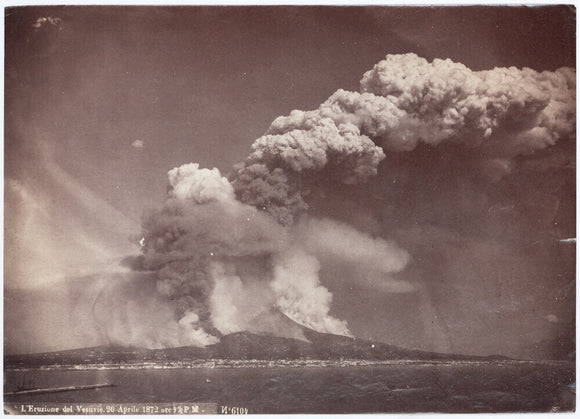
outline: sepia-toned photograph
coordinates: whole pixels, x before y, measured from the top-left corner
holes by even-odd
[[[574,5],[518,6],[108,6],[17,6],[4,8],[4,167],[3,402],[5,415],[281,414],[575,412],[576,304],[576,12]]]

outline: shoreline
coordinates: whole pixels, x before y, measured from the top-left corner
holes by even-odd
[[[212,359],[208,360],[180,361],[160,361],[146,362],[69,364],[54,364],[34,366],[4,366],[4,372],[44,371],[76,371],[99,370],[140,370],[199,369],[261,368],[337,368],[387,366],[415,365],[450,366],[462,365],[467,366],[492,365],[496,366],[509,365],[533,365],[537,364],[574,367],[576,362],[565,360],[365,360],[355,359],[333,360],[245,360]]]

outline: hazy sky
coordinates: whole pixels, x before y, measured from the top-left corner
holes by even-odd
[[[245,159],[254,140],[264,134],[274,119],[295,109],[314,110],[338,89],[358,92],[361,76],[389,54],[414,53],[428,60],[448,58],[475,71],[511,66],[542,71],[575,66],[575,10],[565,7],[356,8],[306,7],[33,7],[6,9],[5,110],[5,289],[13,290],[5,305],[7,351],[29,351],[95,344],[100,339],[80,334],[51,341],[38,327],[39,318],[50,318],[55,330],[70,329],[81,316],[78,305],[91,304],[78,282],[123,270],[118,263],[125,255],[138,254],[142,215],[161,206],[166,198],[168,170],[192,161],[227,175],[234,164]],[[574,265],[575,243],[560,240],[575,237],[575,140],[567,138],[556,145],[516,159],[511,175],[490,181],[476,160],[452,145],[426,146],[399,153],[387,151],[376,177],[361,185],[323,185],[328,179],[315,180],[309,200],[311,214],[354,225],[361,232],[396,243],[410,255],[410,262],[396,277],[421,291],[395,292],[350,281],[343,268],[323,261],[320,280],[333,296],[331,314],[347,322],[353,335],[403,346],[442,351],[520,356],[536,351],[547,357],[558,351],[550,341],[561,335],[573,339],[575,307]]]

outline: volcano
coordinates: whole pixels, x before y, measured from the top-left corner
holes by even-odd
[[[294,321],[275,308],[271,308],[257,315],[246,330],[222,336],[220,342],[203,348],[191,346],[155,349],[116,345],[85,348],[53,352],[5,356],[5,366],[10,368],[34,367],[52,365],[118,364],[136,362],[185,361],[211,359],[247,360],[293,360],[298,359],[331,360],[349,359],[364,360],[480,360],[507,359],[502,356],[477,356],[453,354],[446,354],[408,349],[373,341],[315,331]]]
[[[306,335],[310,329],[301,325],[282,313],[277,309],[273,307],[260,313],[248,324],[247,331],[248,332],[261,335],[267,335],[300,340],[307,342],[309,342]]]
[[[231,359],[297,359],[301,358],[322,359],[398,360],[406,359],[413,360],[479,359],[504,358],[499,356],[482,357],[453,354],[446,354],[408,349],[369,340],[327,333],[320,333],[298,323],[288,317],[274,307],[259,314],[251,323],[247,331],[238,332],[223,336],[220,342],[214,345],[210,345],[206,349],[216,354],[218,358]]]

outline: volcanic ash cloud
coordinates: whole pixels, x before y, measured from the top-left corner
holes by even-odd
[[[250,206],[240,203],[234,198],[233,189],[227,180],[221,176],[218,170],[199,169],[198,164],[188,164],[169,172],[170,189],[168,198],[161,210],[147,218],[143,224],[145,239],[143,248],[142,269],[157,272],[157,288],[160,293],[175,302],[178,320],[188,316],[188,324],[196,323],[201,328],[211,334],[219,336],[219,331],[212,325],[209,300],[214,288],[215,280],[212,265],[228,259],[241,259],[279,251],[285,243],[287,234],[284,228],[269,217]]]
[[[216,170],[200,169],[197,164],[188,164],[170,171],[168,198],[162,209],[145,220],[143,226],[146,233],[140,269],[156,272],[156,287],[159,293],[175,303],[177,323],[194,331],[198,345],[213,343],[213,336],[246,329],[255,316],[274,305],[297,322],[322,332],[350,335],[346,322],[336,318],[330,314],[332,295],[319,279],[320,263],[315,255],[317,251],[365,263],[365,255],[380,261],[380,269],[387,272],[400,270],[407,263],[408,255],[393,244],[388,245],[380,239],[372,240],[346,225],[334,230],[328,226],[331,221],[310,221],[312,234],[333,239],[335,243],[330,247],[319,244],[314,237],[306,241],[306,229],[284,227],[264,212],[236,200],[232,185]],[[350,249],[356,252],[349,256],[346,243],[341,246],[336,242],[351,240]],[[369,242],[378,249],[369,252]],[[324,233],[330,229],[334,234]]]
[[[351,124],[382,147],[390,151],[413,150],[420,141],[435,145],[445,141],[453,141],[486,148],[489,152],[498,155],[511,156],[545,148],[556,143],[560,139],[575,134],[575,69],[561,68],[553,72],[545,71],[540,73],[528,68],[521,70],[512,67],[474,72],[462,64],[436,58],[432,63],[414,54],[388,56],[364,75],[360,83],[360,92],[337,91],[315,111],[294,111],[288,116],[277,118],[268,130],[268,135],[280,135],[297,130],[305,130],[322,120],[332,120],[335,125]]]
[[[264,135],[255,141],[247,158],[235,167],[227,179],[216,169],[208,170],[191,163],[169,171],[169,196],[161,209],[143,221],[144,245],[138,268],[155,272],[158,292],[174,303],[177,322],[194,329],[197,336],[218,337],[222,334],[245,329],[254,316],[274,305],[294,320],[320,331],[349,335],[347,324],[331,312],[332,293],[322,283],[319,275],[327,262],[354,265],[362,277],[382,278],[381,289],[393,292],[412,292],[414,285],[393,277],[409,263],[410,255],[395,243],[358,231],[351,226],[307,215],[309,190],[326,187],[325,193],[332,193],[333,188],[365,182],[374,176],[387,153],[410,152],[421,142],[435,146],[444,142],[455,143],[481,160],[477,167],[486,169],[491,179],[499,179],[510,171],[514,157],[552,146],[561,140],[573,140],[575,125],[575,70],[566,68],[540,73],[530,69],[500,68],[484,71],[473,71],[461,64],[446,60],[428,61],[413,54],[388,56],[362,77],[360,92],[337,91],[316,110],[292,112],[275,120]],[[205,338],[197,343],[203,345],[214,340]]]
[[[308,111],[295,110],[274,120],[264,136],[256,140],[246,161],[235,169],[232,183],[240,200],[262,208],[284,224],[292,224],[294,214],[307,208],[303,193],[310,177],[322,174],[346,185],[363,181],[376,174],[377,166],[385,157],[383,149],[388,152],[412,151],[421,142],[433,145],[448,142],[464,145],[468,152],[484,155],[496,166],[509,165],[509,159],[554,145],[558,140],[575,138],[575,69],[561,68],[553,72],[537,72],[531,69],[499,68],[483,71],[473,71],[462,64],[436,58],[432,63],[414,54],[388,56],[364,75],[360,83],[360,93],[338,90],[316,110]]]

